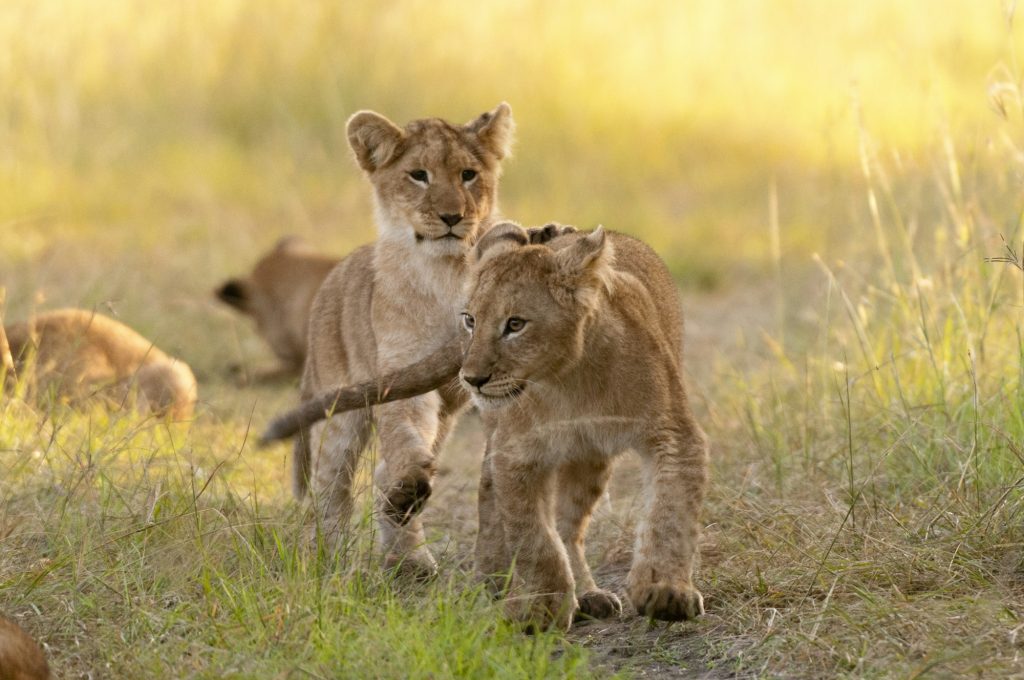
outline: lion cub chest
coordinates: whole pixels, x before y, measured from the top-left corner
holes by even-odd
[[[484,418],[494,430],[496,442],[501,443],[501,448],[521,461],[560,465],[567,462],[600,458],[612,458],[629,449],[642,445],[650,424],[645,419],[591,410],[574,410],[563,403],[560,410],[545,407],[545,414],[539,417],[535,412],[529,417],[522,413],[516,415],[506,412],[482,412]]]
[[[371,318],[377,343],[378,369],[383,371],[394,370],[423,358],[453,338],[459,332],[458,315],[463,306],[462,291],[465,268],[461,258],[444,258],[428,259],[390,244],[380,243],[378,249]],[[389,263],[385,266],[380,265],[382,260]]]

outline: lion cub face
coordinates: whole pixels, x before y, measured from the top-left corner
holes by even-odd
[[[358,112],[350,118],[347,127],[348,139],[359,165],[366,173],[374,187],[382,238],[407,243],[430,256],[461,257],[475,240],[481,224],[494,211],[501,160],[509,154],[514,126],[510,107],[504,103],[464,125],[453,125],[437,118],[416,120],[401,128],[379,114],[369,111]]]
[[[538,386],[557,385],[559,373],[581,360],[588,321],[596,311],[611,255],[601,228],[590,234],[571,234],[558,239],[549,246],[529,245],[527,234],[517,225],[503,222],[488,232],[475,249],[476,261],[467,304],[462,318],[466,333],[463,344],[465,353],[460,378],[480,409],[498,409],[514,403],[519,396]]]

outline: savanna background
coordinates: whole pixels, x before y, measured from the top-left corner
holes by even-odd
[[[0,5],[0,274],[6,320],[64,306],[93,308],[121,319],[191,365],[201,383],[196,420],[177,424],[4,396],[0,408],[0,608],[41,640],[59,677],[645,677],[1024,676],[1024,495],[1024,272],[1009,260],[1022,249],[1024,144],[1019,53],[1024,37],[1015,3],[995,0],[650,2],[453,1],[7,0]],[[714,448],[699,585],[709,611],[697,622],[665,626],[633,618],[580,625],[568,634],[520,635],[469,578],[480,432],[469,415],[448,446],[427,521],[443,573],[429,586],[395,582],[382,575],[371,547],[372,522],[365,516],[351,552],[337,565],[303,550],[287,481],[287,447],[255,449],[254,434],[296,395],[291,384],[238,386],[238,375],[274,362],[248,323],[212,300],[215,284],[246,269],[282,235],[295,234],[338,256],[374,238],[369,187],[349,157],[343,123],[357,109],[372,108],[400,122],[432,114],[464,122],[505,99],[513,106],[519,139],[501,186],[503,212],[524,223],[603,224],[651,242],[677,275],[687,310],[690,387]],[[601,585],[621,586],[639,501],[635,473],[625,460],[591,530],[591,558]]]

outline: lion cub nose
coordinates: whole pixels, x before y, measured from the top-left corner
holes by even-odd
[[[440,214],[439,216],[442,221],[449,227],[453,227],[460,222],[463,218],[463,214]]]
[[[480,388],[490,380],[491,375],[483,376],[474,376],[464,375],[463,378],[464,381],[473,387]]]

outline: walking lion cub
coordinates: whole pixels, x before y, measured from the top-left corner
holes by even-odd
[[[376,112],[364,111],[352,115],[346,127],[351,148],[375,191],[378,240],[351,253],[331,271],[315,297],[310,315],[308,352],[300,389],[305,400],[331,387],[395,370],[431,353],[459,335],[457,314],[467,273],[466,253],[493,222],[502,160],[510,153],[513,129],[511,108],[505,103],[461,126],[435,118],[415,120],[401,128]],[[435,569],[418,515],[430,494],[436,467],[435,455],[468,396],[456,386],[437,385],[412,399],[374,409],[360,409],[340,414],[301,433],[294,444],[294,479],[296,496],[302,497],[310,484],[320,535],[332,550],[344,544],[343,530],[353,508],[352,484],[359,458],[376,427],[382,459],[374,472],[382,548],[388,563],[418,576],[430,575]]]
[[[428,358],[379,379],[329,393],[274,423],[265,438],[277,438],[320,412],[427,391],[455,374],[481,412],[488,434],[479,495],[479,532],[476,551],[477,570],[486,577],[507,573],[513,566],[516,579],[508,605],[512,616],[543,626],[568,627],[575,611],[598,618],[616,614],[622,609],[616,595],[597,587],[585,559],[584,538],[593,507],[603,494],[613,457],[629,448],[639,452],[646,472],[646,512],[637,529],[633,563],[627,581],[628,596],[639,614],[662,620],[684,620],[703,614],[703,598],[692,582],[700,530],[699,517],[707,480],[708,443],[691,410],[683,380],[682,317],[676,288],[663,262],[650,248],[633,238],[599,229],[589,234],[562,234],[546,245],[532,245],[527,231],[506,222],[488,232],[473,251],[475,261],[461,318],[465,330],[460,353],[451,343]]]

